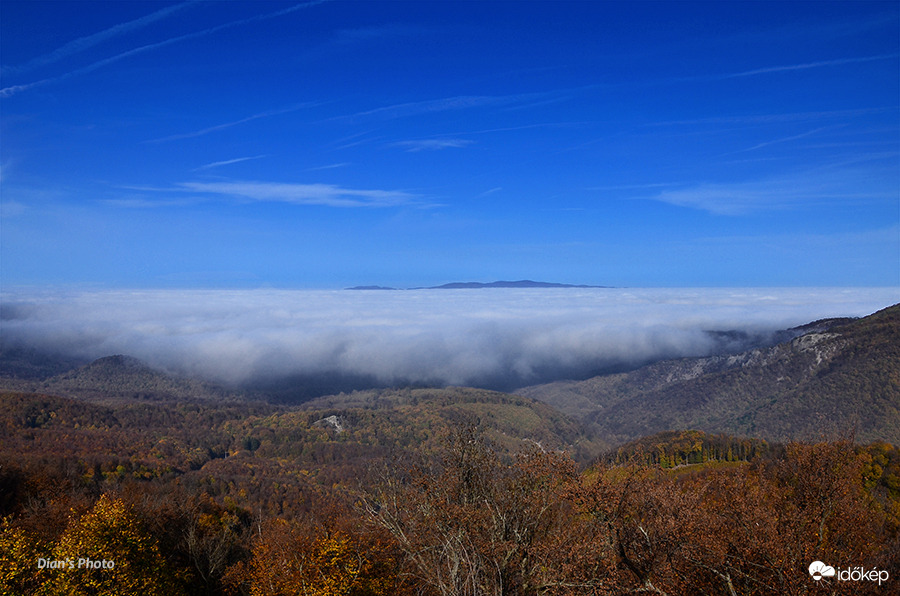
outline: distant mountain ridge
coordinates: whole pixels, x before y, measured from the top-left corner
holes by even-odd
[[[407,288],[410,290],[433,289],[478,289],[501,288],[610,288],[611,286],[590,285],[580,284],[571,284],[525,280],[512,281],[476,282],[452,282],[436,286]],[[396,290],[397,288],[373,285],[367,286],[356,286],[345,289],[352,290]]]
[[[241,395],[210,382],[176,376],[152,368],[136,358],[124,355],[114,355],[97,359],[88,364],[30,385],[21,385],[15,389],[90,400],[133,399],[145,401],[182,400],[212,400],[225,401],[239,399]]]
[[[577,285],[551,282],[544,282],[528,280],[520,280],[518,281],[498,281],[485,283],[477,282],[454,282],[432,287],[426,289],[472,289],[495,288],[606,288],[607,286],[584,285],[584,284]]]
[[[691,429],[763,438],[768,440],[819,439],[853,432],[860,441],[886,440],[895,444],[900,442],[900,304],[859,319],[835,319],[819,321],[797,328],[799,336],[769,348],[757,348],[737,354],[661,361],[630,372],[601,376],[582,381],[563,381],[523,388],[515,393],[547,402],[572,417],[590,423],[602,435],[618,443],[662,431]]]

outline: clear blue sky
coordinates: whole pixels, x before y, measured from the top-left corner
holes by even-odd
[[[897,2],[799,3],[566,2],[20,2],[4,0],[0,6],[2,221],[0,280],[4,286],[331,288],[372,283],[404,287],[464,280],[529,279],[620,286],[900,286],[900,6]]]

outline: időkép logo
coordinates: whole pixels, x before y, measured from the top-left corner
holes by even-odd
[[[880,570],[876,568],[869,570],[862,567],[842,568],[835,568],[820,561],[814,561],[809,567],[809,572],[811,576],[815,581],[819,581],[825,578],[834,578],[838,581],[844,582],[851,581],[855,582],[866,581],[877,582],[879,586],[890,578],[887,570]]]

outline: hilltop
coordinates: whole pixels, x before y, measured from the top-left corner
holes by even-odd
[[[145,401],[178,400],[208,400],[227,401],[243,398],[245,394],[225,388],[210,382],[174,375],[152,368],[136,358],[125,355],[113,355],[97,359],[89,363],[43,379],[3,379],[2,387],[19,391],[33,392],[89,400],[141,400]],[[59,367],[47,366],[49,371]]]
[[[521,280],[517,281],[497,281],[485,283],[479,282],[453,282],[425,289],[474,289],[497,288],[604,288],[609,286],[583,285],[577,285],[561,283],[534,281],[530,280]]]

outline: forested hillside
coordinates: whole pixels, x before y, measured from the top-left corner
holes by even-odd
[[[57,361],[44,356],[42,360],[48,363],[43,367],[35,366],[28,368],[21,364],[14,366],[9,355],[4,353],[3,363],[6,374],[0,387],[22,391],[29,391],[96,401],[125,400],[157,401],[162,400],[241,400],[250,397],[245,393],[228,389],[209,382],[171,375],[151,368],[139,360],[125,355],[117,355],[100,358],[87,364],[48,376],[40,376],[41,371],[57,369],[69,361],[65,360]],[[30,374],[16,375],[26,369]],[[31,360],[40,355],[31,354]]]
[[[558,447],[580,435],[563,417],[545,422],[546,407],[517,397],[474,390],[416,391],[344,395],[299,409],[266,405],[156,402],[93,404],[55,396],[2,394],[0,470],[0,594],[179,594],[456,595],[773,594],[808,594],[825,585],[829,594],[883,594],[876,583],[814,584],[806,569],[812,560],[894,570],[900,556],[900,451],[885,442],[862,446],[847,442],[778,444],[696,432],[662,434],[620,447],[584,468]],[[104,568],[41,568],[38,562],[86,559],[112,564]]]
[[[600,435],[619,442],[666,430],[697,429],[785,441],[795,439],[815,440],[824,437],[854,436],[863,441],[885,440],[900,443],[900,306],[894,306],[858,320],[838,320],[827,322],[792,340],[767,349],[756,349],[736,355],[676,360],[657,363],[632,372],[598,377],[584,381],[560,382],[522,389],[516,393],[543,400],[577,419],[592,423]]]

